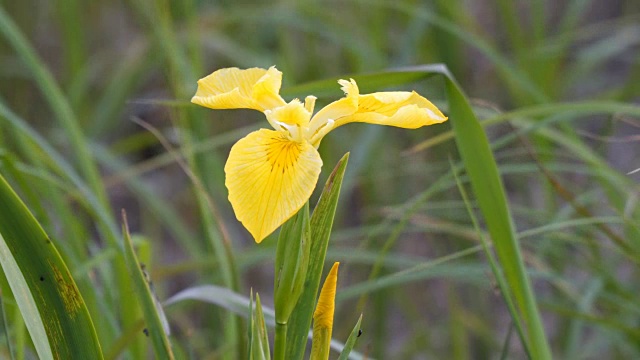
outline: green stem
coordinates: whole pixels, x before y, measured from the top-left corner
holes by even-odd
[[[285,360],[286,346],[287,323],[276,323],[275,331],[274,350],[274,360]]]

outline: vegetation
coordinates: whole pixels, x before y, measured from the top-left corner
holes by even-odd
[[[640,278],[639,177],[640,81],[640,4],[635,0],[497,1],[348,1],[214,2],[154,0],[0,1],[1,76],[0,91],[0,262],[2,266],[0,357],[14,359],[51,358],[116,358],[239,359],[266,354],[275,337],[274,284],[278,231],[258,243],[236,219],[226,194],[224,166],[232,144],[265,124],[263,114],[247,110],[211,111],[191,104],[197,80],[223,67],[276,67],[284,73],[281,95],[287,100],[317,95],[317,109],[342,96],[337,80],[355,78],[362,93],[415,90],[433,101],[450,119],[443,124],[410,130],[354,123],[334,130],[318,148],[324,164],[316,190],[309,201],[311,237],[329,236],[325,262],[312,243],[309,274],[321,286],[333,262],[340,262],[333,327],[328,336],[352,349],[351,358],[400,359],[546,359],[640,359]],[[296,320],[284,330],[304,337],[305,321]],[[315,295],[302,294],[306,313],[312,311]],[[314,212],[323,190],[329,199]],[[341,185],[331,191],[332,170]]]

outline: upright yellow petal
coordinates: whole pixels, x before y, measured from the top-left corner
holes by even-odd
[[[335,300],[339,262],[335,262],[328,275],[321,290],[313,317],[313,337],[311,355],[310,360],[324,360],[329,358],[330,343],[332,334],[333,322],[335,307]]]
[[[259,68],[252,68],[243,70],[236,68],[226,68],[218,70],[206,77],[199,80],[197,92],[191,101],[196,104],[214,109],[224,109],[247,108],[262,111],[287,104],[279,95],[283,74],[273,66],[267,70]]]
[[[294,99],[289,103],[283,106],[272,109],[265,112],[266,117],[271,124],[275,124],[280,123],[284,125],[304,126],[308,126],[309,121],[311,114],[298,99]],[[276,129],[277,130],[281,129],[279,125]]]
[[[236,143],[232,148],[225,168],[226,178],[225,182],[229,192],[229,198],[237,218],[253,236],[255,241],[259,243],[298,211],[310,197],[316,185],[322,165],[322,161],[316,149],[307,142],[290,141],[284,132],[262,129],[251,133]]]
[[[358,99],[358,110],[354,113],[336,120],[335,127],[352,122],[362,122],[382,125],[386,125],[412,129],[443,122],[447,120],[440,110],[428,100],[414,91],[412,92],[380,92],[364,95],[360,95]]]
[[[358,102],[359,90],[355,82],[352,78],[350,81],[343,80],[339,80],[339,84],[342,85],[341,89],[345,92],[346,96],[339,100],[333,102],[329,104],[316,113],[311,119],[306,137],[317,147],[322,137],[334,127],[334,123],[336,119],[343,118],[353,114],[358,110]]]

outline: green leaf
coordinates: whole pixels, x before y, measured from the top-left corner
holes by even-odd
[[[204,285],[185,289],[170,297],[165,303],[168,306],[187,300],[193,300],[205,302],[217,305],[235,314],[247,317],[247,310],[250,306],[250,299],[234,292],[230,289],[214,285]],[[273,327],[275,324],[275,311],[265,307],[263,310],[263,314],[268,325]]]
[[[251,327],[252,332],[250,340],[251,353],[250,358],[252,360],[270,360],[270,355],[268,334],[259,295],[256,293],[256,308],[254,313],[252,310]]]
[[[311,243],[310,239],[309,216],[309,206],[307,202],[301,210],[293,217],[284,224],[280,232],[277,245],[275,266],[274,297],[274,305],[276,313],[276,319],[278,323],[286,324],[302,292],[307,272],[309,260]]]
[[[151,339],[155,355],[157,359],[174,359],[170,342],[167,336],[166,321],[161,305],[156,299],[151,289],[150,279],[139,262],[135,253],[128,226],[125,214],[123,210],[123,233],[125,245],[124,249],[127,268],[132,278],[138,300],[143,312],[146,325],[146,333]]]
[[[51,240],[4,178],[0,175],[0,207],[3,211],[0,221],[0,263],[23,316],[39,357],[43,359],[103,359],[102,351],[89,313],[82,297],[66,265]]]
[[[249,310],[248,323],[248,360],[253,360],[253,339],[255,331],[254,328],[255,327],[254,322],[254,312],[253,289],[251,289],[250,294]]]
[[[347,152],[339,162],[329,177],[311,218],[311,246],[309,266],[303,292],[293,313],[288,323],[287,342],[287,353],[288,359],[302,359],[304,354],[307,341],[307,336],[310,327],[319,287],[327,249],[341,187],[349,156]]]
[[[479,206],[482,213],[508,284],[524,320],[529,342],[528,346],[534,359],[551,359],[551,354],[529,279],[522,256],[501,178],[487,138],[466,97],[453,78],[446,72],[447,78],[446,87],[450,111],[449,115],[455,136],[457,145]]]
[[[486,239],[473,212],[472,207],[465,190],[455,171],[454,173],[455,179],[462,198],[475,230],[478,235],[494,276],[514,323],[514,325],[523,344],[524,351],[530,359],[531,356],[526,336],[522,327],[520,316],[516,309],[512,298],[512,294],[507,284],[503,274],[490,248],[490,245]],[[509,335],[503,349],[508,349],[508,340],[510,339],[510,335]],[[504,355],[506,352],[502,351]],[[511,327],[509,333],[511,333]],[[453,168],[453,163],[451,165]]]
[[[361,329],[362,313],[357,322],[349,336],[339,357],[338,360],[347,360],[357,340],[361,334]]]
[[[299,212],[282,226],[279,236],[277,245],[275,267],[274,294],[274,305],[276,313],[276,329],[274,343],[274,360],[286,359],[287,322],[303,290],[308,267],[310,252],[309,206],[307,202]]]

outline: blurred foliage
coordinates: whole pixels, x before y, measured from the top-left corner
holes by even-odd
[[[126,209],[132,233],[143,235],[146,254],[139,254],[160,300],[188,287],[214,283],[248,297],[250,288],[259,293],[265,308],[271,306],[276,234],[257,246],[235,219],[227,202],[222,169],[231,144],[252,129],[265,125],[262,113],[246,111],[208,111],[189,104],[198,79],[221,67],[277,66],[283,73],[285,98],[317,95],[321,104],[341,95],[335,79],[387,73],[386,88],[416,89],[446,110],[444,81],[439,77],[414,78],[393,73],[393,69],[444,62],[470,97],[488,135],[503,179],[552,350],[558,359],[640,359],[640,312],[638,174],[640,147],[640,4],[637,0],[491,1],[413,0],[286,1],[273,2],[126,0],[3,1],[0,46],[0,171],[16,189],[57,246],[85,299],[106,358],[146,358],[151,352],[123,258],[119,210]],[[449,158],[458,159],[449,124],[412,131],[355,124],[336,129],[319,147],[325,164],[320,184],[345,152],[351,152],[326,261],[342,261],[334,337],[346,340],[363,311],[358,351],[374,358],[525,358],[506,305],[498,293],[486,256],[453,177]],[[248,347],[245,319],[207,303],[190,301],[165,308],[172,330],[171,340],[176,358],[238,359]],[[0,343],[0,357],[32,358],[34,353],[12,296],[3,292],[5,327]],[[382,90],[380,83],[359,81],[363,93]]]

